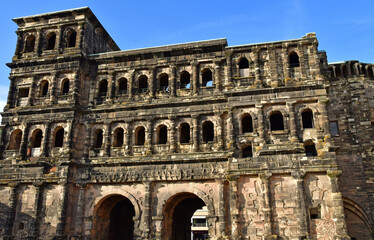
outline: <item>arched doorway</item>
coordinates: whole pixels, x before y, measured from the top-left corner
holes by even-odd
[[[135,210],[133,205],[129,199],[121,195],[113,195],[106,198],[100,202],[97,206],[95,210],[93,226],[92,233],[92,239],[101,240],[130,240],[134,239],[134,222]]]
[[[164,240],[191,240],[191,219],[196,210],[200,209],[204,206],[206,206],[205,202],[193,193],[183,192],[185,193],[179,193],[171,197],[165,204],[163,210],[162,238]]]

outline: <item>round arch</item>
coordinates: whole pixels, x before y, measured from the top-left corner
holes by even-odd
[[[353,239],[353,238],[358,239],[365,239],[372,236],[373,232],[370,226],[369,218],[363,209],[357,203],[350,199],[343,197],[343,202],[345,217],[348,233],[349,236]]]

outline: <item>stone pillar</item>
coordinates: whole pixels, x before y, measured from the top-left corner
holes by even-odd
[[[175,97],[176,95],[176,72],[177,70],[175,65],[171,65],[170,67],[171,71],[171,76],[169,82],[170,89],[170,93],[171,97]]]
[[[229,204],[230,208],[231,228],[231,237],[234,239],[240,239],[240,228],[239,224],[240,220],[239,218],[238,197],[238,182],[239,176],[230,176],[228,180],[229,180],[229,192],[230,198]]]
[[[274,82],[278,82],[278,77],[279,79],[277,67],[276,51],[274,46],[270,46],[268,49],[269,57],[270,69],[270,73],[271,81]]]
[[[116,73],[115,71],[111,71],[107,74],[109,75],[108,78],[108,90],[106,98],[107,98],[107,101],[112,102],[114,96],[116,84],[115,83],[115,77]]]
[[[58,33],[56,34],[57,36],[56,43],[57,41],[56,48],[60,54],[61,53],[63,52],[62,44],[63,42],[63,30],[61,25],[59,25],[58,28]]]
[[[334,219],[336,231],[335,235],[335,239],[350,239],[347,232],[347,228],[346,224],[343,204],[342,195],[340,191],[339,190],[339,178],[343,172],[339,170],[331,170],[326,173],[327,174],[329,178],[331,186],[332,202],[332,219]]]
[[[330,135],[330,129],[328,116],[327,109],[327,104],[329,100],[328,98],[320,98],[319,100],[318,98],[318,103],[321,120],[319,121],[322,122],[322,128],[324,135]]]
[[[226,237],[227,233],[226,235],[226,205],[225,186],[225,179],[218,179],[217,181],[219,198],[218,207],[218,218],[219,224],[218,229],[219,227],[219,232],[218,237]]]
[[[26,159],[27,155],[27,146],[29,142],[28,138],[29,134],[30,123],[26,123],[25,126],[22,136],[21,144],[20,145],[19,154],[21,155],[22,159]]]
[[[49,100],[51,104],[56,103],[57,103],[56,94],[56,89],[58,73],[56,72],[52,72],[51,75],[52,75],[50,89],[50,96]],[[58,89],[58,86],[57,87]]]
[[[198,94],[199,80],[199,65],[198,67],[199,63],[197,61],[193,61],[191,64],[192,64],[192,70],[193,74],[192,85],[193,95],[197,95]]]
[[[308,224],[309,219],[306,206],[305,199],[306,199],[304,185],[304,180],[305,172],[303,171],[293,171],[291,174],[292,178],[295,179],[297,185],[296,192],[296,196],[295,196],[297,204],[296,213],[300,228],[300,239],[309,239],[310,236],[309,231],[309,222]]]
[[[70,120],[67,120],[68,125],[66,130],[67,132],[68,139],[67,140],[67,144],[63,144],[63,147],[67,147],[69,150],[69,152],[70,154],[73,149],[73,146],[74,132],[75,121],[72,119],[68,119]],[[64,143],[66,139],[64,135]]]
[[[228,113],[228,124],[227,122],[228,128],[228,140],[229,144],[228,145],[228,149],[231,151],[235,151],[236,149],[236,139],[234,125],[234,114],[232,110],[231,109]]]
[[[135,71],[132,71],[130,75],[130,77],[128,83],[128,92],[129,100],[132,99],[133,95],[133,88],[135,76]]]
[[[261,104],[256,104],[255,106],[257,111],[258,121],[257,120],[258,124],[257,129],[260,143],[265,143],[265,139],[264,120],[263,109],[263,105]]]
[[[316,76],[322,75],[321,74],[319,63],[318,50],[318,42],[316,38],[313,42],[313,48],[312,46],[313,52],[314,61],[313,68],[314,66]]]
[[[78,26],[77,37],[79,41],[78,46],[82,51],[83,49],[82,50],[83,45],[83,40],[84,32],[85,22],[80,22]]]
[[[214,61],[215,65],[214,79],[215,83],[215,92],[216,94],[220,93],[222,86],[220,71],[221,73],[221,65],[220,67],[221,60],[219,59],[217,59]]]
[[[192,116],[193,138],[193,150],[194,152],[198,152],[199,150],[199,119],[198,121],[199,115],[192,115],[191,118]]]
[[[297,133],[297,127],[296,120],[295,107],[296,101],[291,101],[293,102],[287,102],[287,106],[289,111],[290,120],[289,121],[290,127],[291,141],[296,142],[298,140]]]
[[[232,75],[232,56],[233,52],[231,51],[225,51],[226,59],[226,74],[227,74],[225,83],[225,87],[231,87],[233,86]]]
[[[30,106],[34,105],[33,104],[34,98],[35,93],[38,94],[38,91],[35,89],[37,85],[38,77],[35,75],[34,74],[33,78],[29,92],[28,101],[27,105]]]
[[[10,188],[9,205],[8,203],[9,208],[7,212],[6,221],[4,227],[4,239],[14,239],[12,238],[13,232],[14,218],[15,216],[17,204],[17,197],[18,183],[9,183],[8,185]]]
[[[290,77],[289,66],[289,60],[287,46],[285,45],[283,46],[282,47],[282,62],[283,66],[284,78],[290,78],[291,76]]]
[[[79,189],[78,196],[78,203],[76,207],[76,213],[75,232],[76,234],[82,236],[84,235],[84,222],[85,204],[85,191],[86,185],[85,183],[84,183],[77,184],[77,185]]]
[[[304,48],[302,43],[300,42],[299,42],[297,47],[298,51],[298,53],[300,65],[301,78],[304,80],[306,77],[306,69],[304,55]]]
[[[87,135],[85,139],[84,154],[84,155],[87,160],[89,156],[89,152],[92,146],[91,144],[92,132],[92,126],[90,123],[87,127],[87,124],[86,127]]]
[[[257,86],[261,86],[261,71],[259,61],[260,60],[259,57],[259,49],[254,49],[254,57],[253,61],[254,59],[255,75],[255,85]]]
[[[223,149],[223,141],[224,143],[223,137],[223,133],[222,131],[223,127],[223,123],[222,119],[221,114],[220,112],[216,112],[214,113],[217,121],[216,131],[217,135],[217,145],[218,149],[216,150],[222,151]]]
[[[147,150],[147,154],[151,154],[153,153],[152,144],[153,146],[152,135],[153,131],[152,124],[152,119],[147,119],[147,123],[146,136],[146,142]]]
[[[79,104],[79,93],[80,85],[79,72],[75,72],[77,73],[74,73],[74,77],[73,84],[70,84],[69,89],[71,93],[72,91],[72,97],[73,101],[75,104]]]
[[[17,104],[18,99],[19,101],[17,94],[17,90],[15,84],[16,77],[12,76],[10,76],[9,79],[10,80],[9,91],[7,99],[7,104],[4,109],[5,110],[9,109],[10,108],[14,108]]]
[[[154,96],[154,86],[155,72],[155,68],[153,67],[151,68],[149,68],[150,76],[148,79],[148,85],[149,95],[152,99]]]
[[[110,156],[111,148],[111,123],[106,123],[106,130],[104,146],[105,152],[105,156],[109,157]]]
[[[175,117],[173,116],[169,116],[170,124],[170,153],[175,153],[176,151],[176,138],[175,134],[176,136],[175,121]]]
[[[132,132],[131,125],[131,121],[127,122],[126,123],[126,127],[125,144],[125,156],[129,156],[131,152],[131,140]]]
[[[22,32],[18,31],[16,31],[17,37],[17,42],[14,56],[18,58],[19,54],[20,56],[22,51],[23,53],[23,47],[26,43],[23,41],[23,37]]]
[[[271,208],[272,210],[271,202],[270,183],[270,179],[272,175],[271,173],[261,173],[257,176],[260,178],[262,184],[263,194],[263,202],[262,202],[264,218],[264,235],[265,239],[273,239],[269,237],[273,236],[272,231],[272,213]]]
[[[41,202],[43,190],[43,183],[41,182],[35,182],[33,183],[35,190],[35,195],[34,200],[33,211],[32,216],[33,220],[30,231],[33,238],[34,240],[39,234],[38,235],[39,229],[39,224],[40,210],[42,205]]]
[[[146,240],[150,239],[151,232],[150,231],[151,226],[150,224],[152,212],[152,207],[151,203],[152,199],[152,182],[148,181],[144,182],[143,181],[144,188],[145,186],[143,208],[144,214],[141,228],[142,232],[142,238],[140,238]]]
[[[59,184],[61,187],[61,192],[60,203],[58,207],[58,211],[57,214],[58,218],[56,230],[56,235],[57,239],[63,239],[64,231],[66,216],[66,211],[68,188],[68,183],[66,182],[60,182]]]
[[[43,147],[41,155],[41,157],[47,157],[49,152],[49,148],[53,149],[51,148],[55,147],[52,144],[54,143],[50,141],[52,140],[53,142],[53,136],[50,135],[52,135],[51,128],[52,122],[48,123],[47,122],[46,130],[45,128],[43,139],[42,147]]]
[[[37,28],[36,30],[37,32],[35,42],[36,53],[39,55],[41,54],[42,48],[41,50],[42,46],[43,39],[42,35],[43,33],[42,28]]]

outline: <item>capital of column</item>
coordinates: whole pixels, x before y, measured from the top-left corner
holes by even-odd
[[[297,180],[303,180],[304,176],[305,178],[306,172],[307,171],[303,170],[298,171],[296,170],[291,172],[291,177]]]
[[[272,177],[272,173],[259,173],[258,176],[261,180],[268,180]]]
[[[340,170],[328,170],[327,173],[328,177],[332,178],[331,179],[335,178],[339,178],[342,174],[342,171]]]

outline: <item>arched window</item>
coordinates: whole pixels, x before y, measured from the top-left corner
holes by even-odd
[[[116,147],[122,147],[122,146],[124,142],[124,130],[122,128],[118,128],[114,131],[113,146]]]
[[[100,80],[99,87],[99,96],[106,96],[107,94],[108,88],[108,84],[107,80],[102,80],[101,82]]]
[[[248,62],[247,58],[241,58],[239,62],[239,76],[242,77],[249,77],[249,60]]]
[[[183,89],[190,88],[190,76],[189,72],[185,71],[182,71],[180,75],[180,85],[181,83],[180,88]]]
[[[270,115],[270,119],[271,131],[281,130],[285,130],[284,129],[283,115],[278,111],[275,112],[274,112]]]
[[[168,75],[165,73],[164,73],[160,75],[159,79],[160,89],[161,91],[165,91],[168,92],[169,90],[169,82]]]
[[[315,145],[313,141],[311,140],[307,140],[309,141],[306,141],[304,145],[305,149],[306,156],[317,156],[317,153]]]
[[[246,146],[242,148],[242,158],[246,158],[253,157],[252,148],[252,146],[250,145],[248,146]]]
[[[247,114],[243,117],[242,116],[241,123],[242,131],[243,135],[245,133],[253,132],[253,124],[251,115]]]
[[[167,142],[167,127],[165,125],[161,125],[161,127],[160,125],[158,129],[157,142],[159,144],[166,144]]]
[[[52,32],[53,33],[49,33],[46,38],[46,50],[51,50],[55,48],[56,36],[56,34]]]
[[[96,148],[101,148],[103,144],[103,131],[102,129],[98,129],[94,132],[93,147]]]
[[[212,74],[211,70],[206,68],[207,69],[203,69],[202,74],[202,86],[205,87],[209,87],[213,85]]]
[[[352,61],[349,65],[351,73],[351,75],[356,75],[356,69],[354,61],[353,63]],[[359,72],[359,69],[358,70]]]
[[[70,88],[69,83],[69,79],[64,79],[61,84],[61,91],[62,89],[61,94],[63,95],[67,95],[69,92],[69,86]]]
[[[373,68],[371,67],[369,67],[368,70],[368,76],[371,78],[373,78],[374,76]]]
[[[139,91],[140,93],[144,93],[148,91],[148,80],[147,76],[143,75],[142,74],[139,78]]]
[[[338,78],[342,77],[342,72],[340,66],[336,66],[335,71],[336,78]]]
[[[53,146],[56,147],[63,147],[64,135],[64,129],[62,127],[58,127],[57,129],[56,127],[54,138],[54,142]]]
[[[41,82],[40,87],[40,97],[46,97],[48,94],[49,85],[48,81],[45,80]]]
[[[141,126],[137,128],[135,132],[135,144],[138,145],[144,145],[145,143],[145,131],[144,127]]]
[[[127,79],[125,78],[120,78],[118,81],[118,90],[119,94],[127,94]]]
[[[307,109],[302,112],[302,122],[304,130],[306,128],[314,128],[313,113],[310,109]]]
[[[289,67],[291,68],[298,67],[300,66],[299,57],[297,53],[293,51],[289,53]]]
[[[205,123],[204,121],[203,128],[203,142],[206,143],[213,141],[214,141],[214,126],[212,122],[210,121],[206,121]]]
[[[180,126],[180,143],[189,143],[190,141],[190,125],[187,123],[182,123]]]
[[[76,31],[72,30],[70,30],[67,35],[67,47],[70,48],[75,47],[76,45],[76,38],[77,34]]]
[[[347,65],[345,65],[342,67],[343,71],[343,76],[347,78],[348,76],[348,74]]]
[[[15,150],[20,148],[20,146],[22,138],[22,131],[18,129],[13,131],[10,137],[10,140],[8,149],[11,150]]]
[[[43,139],[42,131],[39,129],[37,129],[33,131],[31,139],[31,147],[34,148],[39,148],[41,147],[42,137]]]
[[[34,35],[30,35],[28,36],[27,37],[25,43],[25,50],[24,50],[26,53],[31,52],[33,52],[35,47],[35,39]]]

